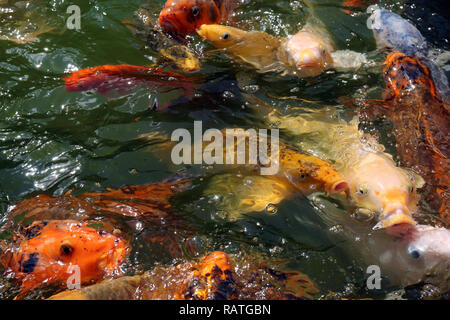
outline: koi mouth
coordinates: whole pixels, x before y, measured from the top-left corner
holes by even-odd
[[[416,222],[409,213],[409,211],[405,212],[403,209],[398,209],[393,212],[389,213],[382,213],[380,216],[380,220],[373,228],[373,230],[382,229],[386,229],[389,234],[396,235],[401,235],[407,233],[416,226]]]
[[[159,22],[159,24],[164,31],[170,35],[178,39],[178,37],[184,35],[181,31],[182,30],[183,30],[182,26],[175,21],[168,19],[170,18],[164,17],[160,17]]]
[[[207,28],[205,28],[203,27],[207,25],[201,25],[196,31],[199,36],[204,39],[208,39],[208,33]]]
[[[405,238],[407,236],[413,234],[413,230],[417,230],[416,229],[415,225],[410,224],[406,223],[402,223],[400,224],[396,224],[386,229],[386,233],[393,236]]]
[[[313,63],[305,63],[307,64],[302,64],[301,63],[300,68],[305,69],[314,68],[318,66],[317,64]]]
[[[336,194],[347,191],[349,188],[348,184],[347,182],[343,180],[340,180],[332,184],[330,188],[327,188],[327,192],[330,194]]]
[[[315,68],[323,67],[323,63],[319,62],[303,62],[299,64],[299,67],[302,68],[306,69]]]

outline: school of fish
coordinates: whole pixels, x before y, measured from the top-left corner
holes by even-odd
[[[316,204],[317,215],[329,226],[343,225],[344,249],[358,255],[363,263],[380,265],[393,285],[409,286],[424,283],[435,285],[443,295],[450,291],[450,174],[448,81],[440,66],[433,59],[426,41],[414,25],[391,11],[374,6],[369,18],[378,50],[393,50],[387,55],[382,72],[386,84],[381,100],[353,101],[348,105],[358,109],[352,120],[345,120],[335,108],[313,109],[293,107],[282,111],[249,94],[243,96],[262,113],[268,127],[281,129],[289,134],[289,142],[269,143],[270,159],[258,158],[254,163],[221,168],[218,164],[219,174],[208,180],[208,187],[202,191],[202,197],[221,195],[219,209],[229,212],[234,221],[248,213],[272,210],[285,200],[300,196]],[[39,287],[54,286],[50,300],[122,300],[313,299],[320,291],[307,275],[277,269],[272,261],[244,255],[237,257],[222,251],[210,252],[197,259],[184,257],[180,229],[193,238],[198,231],[172,209],[171,199],[191,189],[197,176],[178,176],[156,183],[72,195],[72,191],[57,197],[41,194],[12,205],[2,220],[1,232],[12,231],[12,237],[0,240],[1,260],[5,276],[17,285],[16,299],[24,299]],[[200,70],[208,51],[200,53],[189,46],[190,37],[198,36],[207,46],[211,44],[260,74],[274,72],[281,76],[312,78],[332,69],[339,71],[356,70],[373,64],[365,54],[337,48],[330,33],[311,11],[311,16],[297,33],[283,38],[262,31],[241,29],[233,14],[244,2],[237,0],[167,0],[156,22],[149,22],[149,14],[141,12],[137,14],[144,26],[141,31],[133,21],[123,20],[135,36],[140,36],[161,57],[160,65],[166,64],[177,72],[165,70],[160,66],[111,65],[107,64],[74,71],[63,79],[66,91],[71,93],[94,90],[107,97],[113,90],[123,94],[140,85],[158,93],[180,89],[188,100],[194,99],[205,78],[191,74]],[[139,274],[125,276],[124,267],[132,265],[130,236],[120,230],[122,226],[170,226],[146,237],[146,242],[158,244],[179,260],[173,265],[158,264]],[[378,138],[362,130],[359,124],[369,118],[392,122],[399,162],[395,160]],[[427,207],[439,216],[433,225],[426,225],[420,220]],[[74,270],[80,274],[80,287],[66,290]],[[360,1],[343,1],[344,13],[363,6]],[[240,138],[249,145],[260,145],[260,138],[245,135]],[[278,168],[272,175],[262,176],[257,173],[272,166]],[[150,111],[169,109],[171,104],[160,106],[156,101]],[[227,155],[228,150],[219,148],[214,153]],[[326,209],[334,206],[333,200],[343,205],[338,209]],[[239,150],[239,136],[232,147]],[[7,38],[18,43],[32,41]]]

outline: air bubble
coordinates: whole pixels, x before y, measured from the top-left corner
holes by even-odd
[[[330,227],[329,230],[334,233],[339,233],[343,231],[343,226],[341,225],[337,225]]]
[[[266,213],[271,215],[275,215],[278,211],[278,208],[273,204],[268,204],[265,209]]]
[[[228,98],[226,99],[230,98],[234,98],[235,96],[232,92],[228,91],[224,91],[222,95],[223,98]]]
[[[247,93],[255,93],[259,90],[259,86],[257,85],[248,85],[241,88]]]

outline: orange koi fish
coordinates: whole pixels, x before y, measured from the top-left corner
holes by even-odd
[[[56,283],[63,286],[69,281],[75,270],[79,270],[80,284],[92,283],[120,272],[119,267],[123,262],[128,252],[128,247],[122,239],[111,234],[88,227],[89,223],[72,220],[56,220],[52,221],[36,221],[25,230],[24,234],[25,238],[18,248],[12,248],[5,250],[5,256],[10,257],[6,263],[7,273],[12,274],[21,284],[21,289],[17,298],[22,298],[31,290],[45,284]]]
[[[193,97],[193,78],[182,75],[177,73],[161,70],[157,68],[146,67],[130,65],[103,65],[97,67],[82,69],[75,72],[64,78],[66,90],[70,92],[81,91],[85,91],[94,89],[103,94],[115,89],[122,90],[139,85],[149,87],[153,89],[157,88],[161,91],[169,91],[178,88],[182,90],[187,97]]]
[[[169,200],[172,196],[179,192],[186,190],[192,182],[187,178],[173,180],[169,179],[162,182],[147,185],[129,186],[114,190],[110,189],[106,192],[102,193],[84,193],[79,197],[93,202],[98,207],[103,208],[108,211],[121,215],[130,216],[142,216],[147,215],[162,216],[166,216],[171,207]]]
[[[383,93],[383,97],[386,101],[400,96],[402,91],[410,89],[417,85],[417,86],[422,87],[429,91],[429,92],[435,100],[442,100],[434,83],[431,72],[428,67],[417,58],[415,57],[408,56],[402,53],[391,53],[386,59],[384,64],[386,65],[383,71],[385,76],[386,88],[385,92]]]
[[[70,192],[60,197],[54,197],[43,194],[37,196],[17,203],[13,209],[7,213],[9,220],[25,219],[40,220],[69,219],[87,219],[99,212],[106,213],[110,215],[114,215],[132,217],[144,217],[151,219],[159,220],[161,217],[170,218],[169,214],[171,207],[169,201],[170,197],[177,193],[185,190],[192,184],[188,178],[170,178],[160,182],[146,185],[126,186],[119,189],[107,189],[107,192],[99,193],[84,193],[77,196],[70,195]]]
[[[159,19],[159,23],[163,30],[174,36],[184,36],[193,33],[203,24],[216,24],[226,22],[230,16],[232,12],[239,4],[239,0],[168,0],[160,14]]]
[[[331,164],[307,153],[301,151],[282,142],[278,142],[278,147],[270,157],[272,159],[264,159],[268,164],[264,166],[259,158],[260,164],[247,164],[239,168],[252,172],[263,167],[273,167],[278,163],[278,169],[270,176],[281,183],[286,182],[294,187],[296,191],[308,195],[314,192],[325,192],[329,194],[337,194],[348,191],[349,185],[341,174],[333,168]],[[248,143],[254,145],[261,143],[260,139],[267,139],[252,135],[241,128],[234,128],[234,148],[230,150],[237,155],[243,144]],[[225,159],[229,151],[226,145],[223,150]],[[223,130],[224,140],[229,138],[227,130]],[[268,145],[268,150],[271,149],[271,142],[265,141]],[[250,156],[247,151],[245,157]]]
[[[349,186],[344,177],[327,162],[308,154],[300,152],[293,148],[283,144],[280,144],[280,158],[281,176],[285,177],[291,183],[298,189],[307,194],[317,191],[324,191],[330,194],[337,194],[343,192],[348,192]]]
[[[233,269],[228,255],[221,251],[216,251],[201,259],[200,263],[197,269],[192,272],[191,277],[185,284],[184,290],[180,290],[175,294],[175,299],[180,300],[192,299],[193,298],[203,300],[227,300],[236,298],[236,284],[233,278]],[[193,286],[195,282],[198,286]]]
[[[428,67],[417,58],[399,53],[393,53],[386,59],[384,71],[386,86],[383,96],[384,100],[383,105],[385,113],[393,120],[394,132],[397,142],[397,150],[402,159],[404,165],[415,169],[426,179],[426,199],[433,209],[438,211],[445,222],[450,223],[450,143],[448,134],[450,129],[450,111],[448,102],[443,101],[432,77],[432,73]]]
[[[88,220],[100,213],[108,218],[111,223],[119,217],[127,217],[133,220],[144,221],[156,226],[146,241],[159,244],[170,252],[172,256],[177,257],[181,255],[182,249],[180,244],[183,237],[181,232],[174,233],[173,228],[181,229],[185,232],[190,232],[191,228],[174,214],[169,201],[172,196],[187,189],[191,183],[189,178],[172,177],[161,182],[146,185],[126,186],[115,190],[109,189],[102,193],[85,193],[75,196],[69,192],[62,196],[54,197],[44,194],[18,202],[7,214],[7,223],[0,230],[0,234],[5,228],[14,229],[19,225],[28,225],[31,221],[54,220]],[[162,218],[170,228],[159,228]]]

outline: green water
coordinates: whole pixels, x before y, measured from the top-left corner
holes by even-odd
[[[72,70],[107,64],[127,64],[150,66],[156,59],[156,53],[150,50],[121,23],[124,18],[131,18],[135,10],[147,1],[99,0],[69,1],[81,7],[81,31],[65,29],[67,2],[55,1],[30,1],[40,8],[37,19],[55,27],[53,31],[40,35],[37,42],[19,44],[9,41],[0,41],[0,215],[16,202],[43,193],[59,197],[71,189],[77,192],[98,192],[127,185],[137,185],[160,181],[178,172],[195,175],[194,188],[176,197],[174,207],[184,220],[199,230],[195,242],[199,249],[193,256],[220,249],[232,253],[244,251],[272,258],[288,258],[285,267],[305,273],[315,282],[321,293],[317,297],[331,291],[348,293],[354,297],[379,297],[394,287],[381,292],[371,292],[365,289],[364,266],[354,264],[354,256],[340,247],[339,241],[316,213],[311,203],[301,196],[283,202],[279,205],[277,214],[253,213],[234,221],[217,217],[217,209],[208,197],[202,197],[201,192],[207,185],[209,171],[199,166],[174,166],[169,158],[160,158],[158,152],[152,152],[178,128],[192,129],[194,120],[203,120],[203,130],[210,128],[241,127],[264,128],[263,116],[249,107],[241,93],[247,90],[235,79],[243,77],[249,84],[258,86],[250,93],[284,111],[290,106],[322,108],[327,105],[345,109],[338,101],[360,95],[370,98],[379,98],[383,87],[380,67],[355,73],[338,73],[331,71],[310,79],[282,78],[276,75],[260,75],[219,54],[206,55],[198,75],[206,77],[197,97],[191,101],[175,100],[167,112],[147,111],[157,95],[161,102],[180,96],[180,91],[163,94],[144,88],[137,87],[126,93],[106,97],[94,92],[66,92],[62,78]],[[278,36],[285,36],[301,29],[310,13],[299,1],[252,1],[238,9],[236,20],[241,26],[265,31]],[[338,48],[364,52],[375,61],[382,61],[385,54],[377,52],[370,30],[366,28],[367,15],[363,10],[353,17],[340,11],[341,0],[320,1],[315,0],[315,13],[331,31]],[[142,244],[134,249],[131,258],[130,273],[150,267],[159,261],[169,263],[171,259],[160,249]],[[212,48],[193,36],[189,46],[198,52]],[[156,18],[165,1],[159,0],[150,3]],[[134,245],[144,238],[143,232],[136,232]],[[401,3],[389,6],[399,13]],[[142,140],[141,135],[153,135],[153,139]],[[4,298],[12,298],[11,292],[2,292]],[[292,99],[280,100],[272,97],[287,97]],[[354,110],[347,110],[350,116]]]

